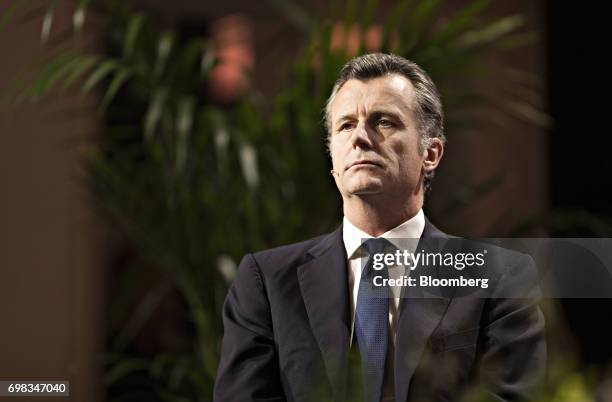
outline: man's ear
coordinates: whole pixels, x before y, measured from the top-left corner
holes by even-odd
[[[442,158],[444,151],[444,144],[441,139],[437,138],[430,138],[429,141],[428,147],[424,149],[424,153],[423,168],[425,173],[431,172],[435,170],[439,164]]]

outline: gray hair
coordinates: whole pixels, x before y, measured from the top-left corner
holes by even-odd
[[[446,140],[444,132],[444,121],[441,101],[439,93],[435,85],[426,72],[415,63],[402,57],[393,54],[373,53],[356,57],[346,63],[341,70],[339,77],[335,83],[330,96],[326,102],[324,120],[327,131],[326,144],[329,150],[331,132],[330,109],[335,96],[345,83],[351,79],[366,80],[393,74],[401,75],[408,79],[414,87],[415,101],[413,108],[417,117],[421,149],[427,148],[430,144],[432,138],[439,138],[444,144]],[[426,174],[424,180],[424,187],[425,193],[429,192],[434,173],[433,171]]]

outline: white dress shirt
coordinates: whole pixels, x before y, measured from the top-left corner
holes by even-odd
[[[360,258],[368,258],[367,253],[361,246],[364,241],[372,237],[353,225],[345,216],[343,220],[343,239],[348,260],[348,286],[351,305],[351,346],[353,340],[356,304],[361,274],[361,267],[366,264]],[[394,296],[389,299],[389,323],[390,327],[385,372],[383,383],[383,397],[382,402],[394,402],[394,376],[393,369],[397,322],[399,315],[399,302],[404,288],[399,286],[389,287]],[[410,253],[414,253],[425,226],[424,212],[420,210],[415,216],[394,228],[379,236],[388,240],[393,246],[401,251],[406,250]],[[400,265],[388,268],[389,279],[398,278],[406,274],[404,266]]]

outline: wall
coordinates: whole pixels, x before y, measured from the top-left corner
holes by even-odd
[[[104,287],[102,274],[103,262],[101,226],[92,212],[91,202],[83,185],[79,158],[92,147],[98,124],[93,112],[93,98],[73,93],[62,95],[55,94],[38,103],[0,106],[0,183],[2,187],[0,201],[0,316],[2,320],[0,335],[0,379],[70,379],[72,389],[71,401],[95,401],[101,399],[100,374],[96,366],[96,352],[101,349],[103,329],[102,320]],[[70,35],[64,37],[62,32],[70,28],[71,9],[59,2],[49,42],[42,46],[40,38],[42,16],[34,14],[44,2],[29,2],[27,9],[20,8],[0,32],[0,92],[14,83],[17,75],[36,67],[54,51],[70,45]],[[78,46],[88,46],[96,37],[89,33],[79,38]],[[0,15],[5,13],[12,2],[1,2]]]

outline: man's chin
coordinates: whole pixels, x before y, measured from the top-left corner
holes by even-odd
[[[381,184],[376,184],[378,185],[370,184],[372,185],[364,186],[360,186],[349,189],[348,193],[355,196],[370,195],[377,194],[381,193],[383,189]]]

